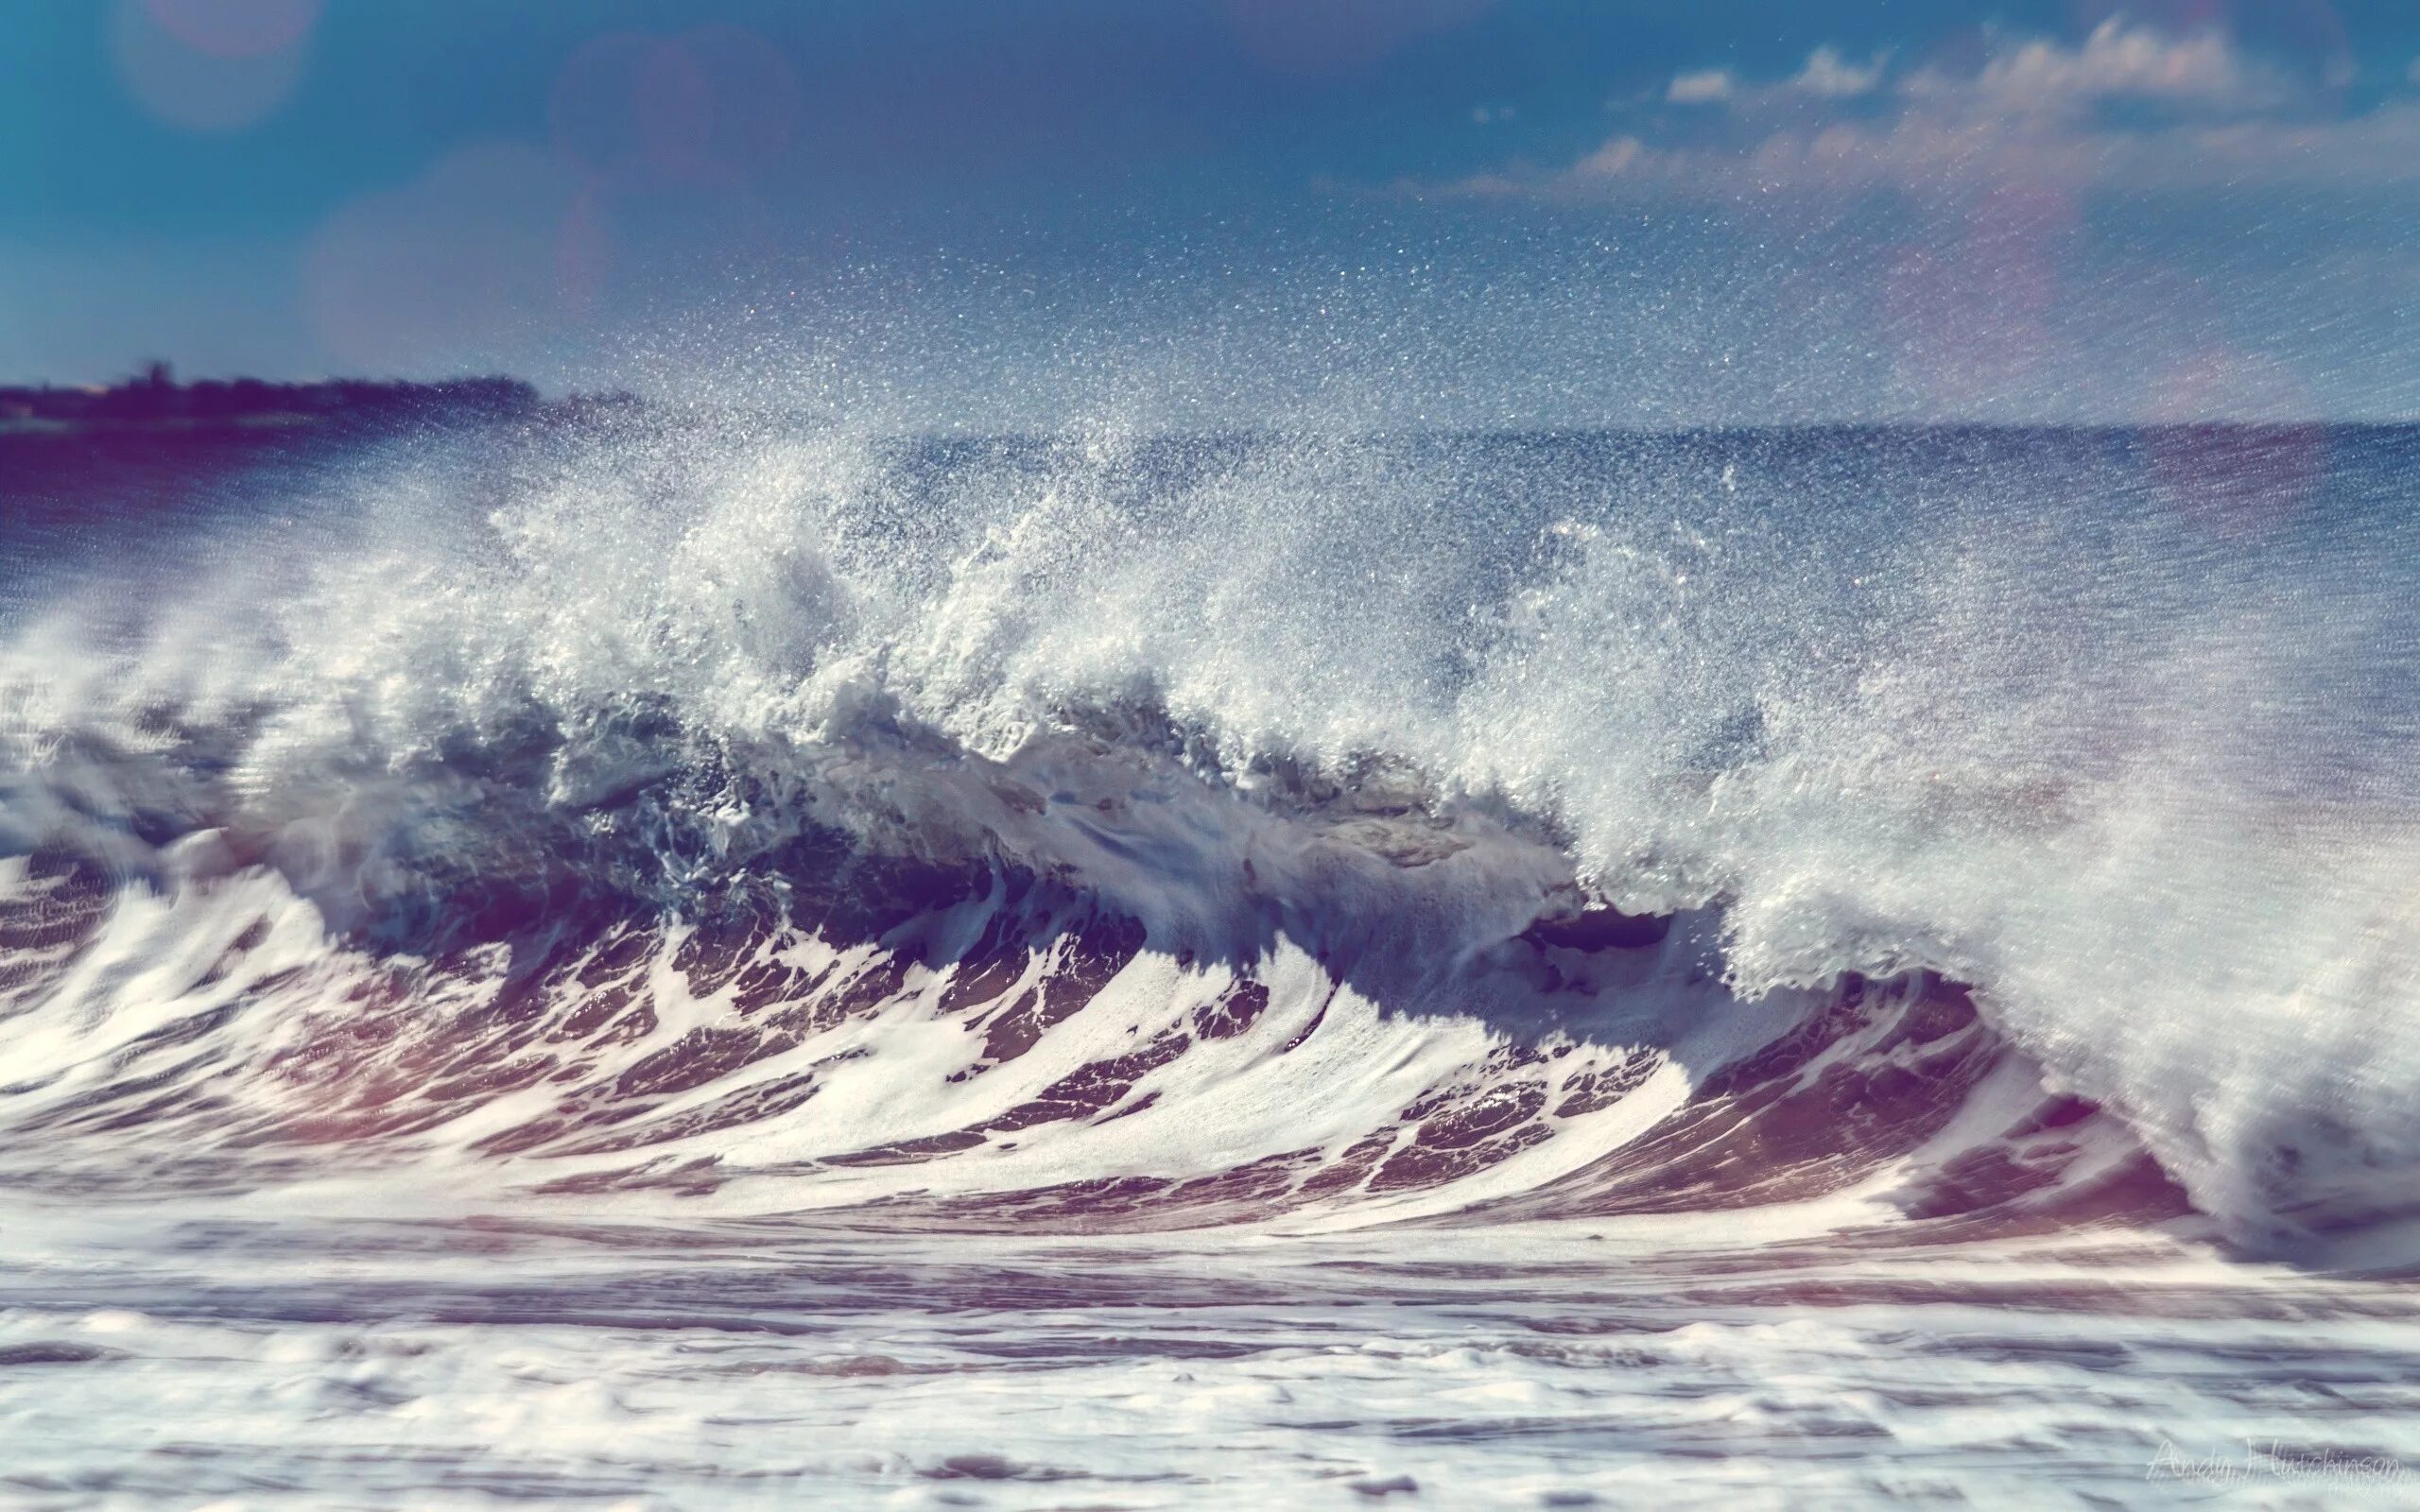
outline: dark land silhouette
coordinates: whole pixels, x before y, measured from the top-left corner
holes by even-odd
[[[522,380],[500,376],[479,376],[424,382],[340,379],[302,383],[280,383],[247,377],[178,383],[167,364],[154,362],[140,375],[108,387],[0,387],[0,434],[81,433],[242,427],[270,428],[519,418],[536,412],[542,403],[536,387]]]

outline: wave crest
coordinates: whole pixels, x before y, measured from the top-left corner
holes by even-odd
[[[2412,638],[2394,583],[2325,534],[2250,554],[2152,509],[2123,447],[2070,438],[1141,439],[921,443],[632,419],[363,467],[346,495],[309,506],[353,524],[309,553],[265,551],[257,522],[222,530],[216,570],[114,634],[79,605],[9,632],[0,838],[13,855],[9,1008],[38,1048],[6,1116],[49,1131],[177,1130],[177,1160],[319,1138],[563,1167],[532,1181],[784,1192],[784,1203],[879,1200],[967,1218],[969,1201],[1154,1214],[1355,1205],[1388,1213],[1607,1211],[1877,1187],[1908,1213],[2124,1186],[2126,1211],[2158,1211],[2135,1139],[2241,1237],[2408,1212],[2420,1127],[2394,1089],[2420,1040],[2402,706],[2346,720]],[[1680,919],[1647,946],[1610,919]],[[2374,522],[2372,559],[2406,544]]]

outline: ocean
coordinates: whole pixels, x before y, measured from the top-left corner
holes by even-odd
[[[891,436],[784,415],[634,408],[410,433],[0,438],[0,1490],[43,1507],[1325,1506],[2420,1504],[2420,428],[1822,428],[1672,433]]]

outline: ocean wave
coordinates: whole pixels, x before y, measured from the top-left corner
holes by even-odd
[[[841,1206],[934,1225],[1453,1222],[1744,1207],[1934,1229],[2204,1213],[2256,1245],[2410,1215],[2420,1134],[2401,1091],[2420,1054],[2408,702],[2410,526],[2344,508],[2248,540],[2173,506],[2144,439],[2055,437],[1135,438],[917,443],[709,419],[628,418],[362,461],[335,491],[230,518],[202,566],[142,607],[68,595],[11,626],[0,656],[0,983],[13,1048],[0,1118],[43,1153],[28,1181],[255,1183],[337,1169],[476,1171],[521,1188],[769,1210]],[[260,521],[283,509],[345,523],[302,551],[270,550]]]

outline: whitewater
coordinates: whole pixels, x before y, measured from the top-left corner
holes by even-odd
[[[2420,1360],[2420,432],[2386,428],[1804,429],[1658,435],[1369,433],[917,438],[787,416],[658,407],[552,413],[522,425],[161,454],[100,483],[20,438],[0,558],[0,1383],[10,1493],[41,1505],[981,1504],[1865,1504],[1881,1496],[1984,1504],[2420,1503],[2412,1363]]]

